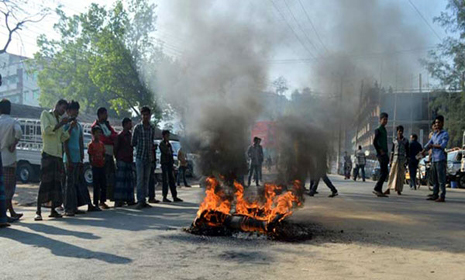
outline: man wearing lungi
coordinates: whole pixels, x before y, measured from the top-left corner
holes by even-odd
[[[99,140],[105,145],[105,171],[106,181],[107,187],[106,192],[102,193],[101,201],[99,205],[101,209],[108,209],[109,207],[105,202],[107,198],[111,201],[114,201],[114,195],[115,173],[116,171],[114,157],[114,142],[118,134],[116,132],[110,124],[108,120],[108,113],[106,108],[102,107],[98,109],[97,114],[98,119],[92,124],[92,128],[98,126],[102,129],[102,134]],[[105,196],[102,195],[105,194]]]
[[[24,214],[15,212],[12,202],[16,187],[16,165],[17,163],[16,146],[22,136],[22,131],[19,122],[10,116],[11,108],[11,102],[4,98],[0,103],[0,144],[3,167],[3,172],[5,192],[6,206],[7,209],[10,213],[9,221],[11,222],[20,218],[24,215]]]
[[[61,205],[63,201],[62,186],[64,172],[63,163],[63,152],[62,147],[64,142],[69,139],[69,134],[77,125],[76,120],[72,120],[69,127],[66,131],[63,126],[71,121],[67,117],[62,117],[68,106],[67,100],[60,99],[56,104],[54,110],[47,111],[43,111],[40,118],[43,143],[41,166],[41,179],[37,201],[37,209],[35,219],[37,221],[42,221],[41,210],[41,205],[48,202],[52,202],[51,213],[48,217],[59,218],[63,217],[54,209]]]

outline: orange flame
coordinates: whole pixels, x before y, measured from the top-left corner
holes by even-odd
[[[277,219],[280,221],[293,213],[292,210],[295,206],[299,206],[303,204],[298,195],[301,185],[299,181],[295,181],[292,191],[284,191],[281,186],[273,184],[265,184],[263,198],[250,201],[244,197],[244,186],[235,181],[234,184],[235,190],[234,199],[228,198],[220,186],[220,182],[215,177],[209,177],[207,180],[206,195],[197,213],[197,217],[203,216],[211,226],[219,226],[218,217],[213,217],[215,212],[228,215],[235,214],[244,216],[269,223]],[[257,229],[244,227],[242,229],[246,231],[254,231]],[[231,208],[235,202],[235,211]]]

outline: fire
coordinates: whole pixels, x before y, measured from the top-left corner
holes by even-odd
[[[240,224],[241,231],[257,231],[264,232],[269,224],[279,222],[293,213],[292,208],[303,205],[300,196],[298,195],[301,185],[299,181],[295,181],[292,190],[285,191],[282,186],[271,184],[265,184],[263,197],[259,199],[250,200],[244,197],[244,186],[235,180],[234,184],[235,194],[226,194],[220,183],[214,176],[207,179],[206,195],[197,212],[197,221],[201,221],[209,226],[215,227],[222,226],[229,219],[230,221],[232,216],[237,217],[242,217]]]

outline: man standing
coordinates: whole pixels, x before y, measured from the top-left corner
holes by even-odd
[[[153,151],[152,153],[155,137],[155,126],[150,123],[151,115],[151,110],[147,107],[142,107],[141,110],[142,119],[141,123],[137,124],[134,129],[134,133],[132,139],[132,144],[136,149],[136,162],[137,184],[137,209],[141,209],[147,207],[151,207],[146,201],[146,200],[152,168],[153,158]]]
[[[247,158],[249,159],[250,163],[248,181],[248,187],[249,185],[250,187],[251,183],[252,176],[254,176],[256,181],[256,186],[261,186],[259,185],[260,175],[260,171],[264,158],[262,146],[260,145],[261,139],[257,137],[254,137],[253,141],[253,145],[249,146],[248,150],[247,151]]]
[[[64,191],[64,202],[65,216],[73,216],[76,214],[84,214],[85,212],[77,209],[78,207],[86,205],[88,206],[88,211],[93,211],[96,209],[92,204],[87,186],[83,181],[83,172],[84,150],[83,129],[80,123],[76,120],[79,114],[80,104],[74,100],[69,103],[67,110],[67,115],[70,120],[74,120],[76,123],[76,127],[69,133],[70,135],[69,139],[65,141],[63,146],[65,151],[64,158],[64,162],[66,166],[66,183]],[[70,128],[70,124],[66,124],[63,129],[67,130]]]
[[[449,133],[443,130],[444,122],[444,117],[440,115],[435,118],[436,130],[432,137],[427,144],[426,144],[422,153],[425,154],[428,150],[432,149],[432,154],[431,158],[432,164],[431,170],[434,184],[433,194],[429,196],[428,200],[433,200],[437,202],[445,202],[446,188],[446,175],[447,159],[445,151],[449,140]],[[439,196],[439,188],[441,192]]]
[[[359,170],[361,169],[361,174],[363,182],[365,182],[365,173],[366,157],[365,153],[362,151],[362,147],[360,146],[359,145],[358,150],[355,154],[356,160],[356,166],[354,172],[354,181],[356,181],[359,174]]]
[[[62,127],[70,121],[67,117],[60,118],[66,111],[68,104],[66,100],[61,99],[56,104],[54,110],[48,111],[43,111],[40,118],[43,143],[42,157],[41,162],[41,177],[37,202],[37,208],[35,221],[42,221],[41,210],[41,205],[51,201],[51,213],[49,217],[59,218],[63,217],[54,209],[62,204],[63,200],[62,190],[63,174],[63,152],[62,147],[64,142],[70,138],[69,134],[76,126],[76,120],[72,120],[68,130]]]
[[[380,177],[378,181],[375,186],[373,193],[379,197],[387,197],[387,195],[383,194],[382,188],[385,181],[389,173],[388,168],[389,160],[388,151],[387,136],[387,132],[385,127],[388,122],[388,114],[384,112],[380,114],[380,125],[375,131],[375,136],[373,142],[373,144],[377,153],[377,157],[380,165]]]
[[[122,122],[123,130],[118,135],[115,142],[114,149],[115,156],[117,163],[117,168],[115,189],[114,191],[115,207],[121,207],[125,202],[129,205],[135,205],[134,199],[133,158],[133,148],[131,143],[132,137],[131,131],[132,127],[132,121],[128,118],[124,118]]]
[[[9,100],[3,99],[0,103],[0,142],[1,154],[3,165],[3,172],[6,201],[6,207],[10,214],[9,222],[22,218],[23,214],[14,212],[12,201],[16,187],[16,163],[17,159],[16,150],[16,146],[22,136],[22,131],[19,122],[14,119],[10,116],[11,108],[11,104]]]
[[[168,192],[168,183],[174,202],[182,202],[183,200],[177,197],[177,193],[173,171],[173,166],[174,162],[172,145],[169,141],[170,137],[170,133],[167,129],[162,132],[163,139],[160,143],[159,146],[161,154],[161,161],[163,184],[163,191],[162,189],[163,197],[163,202],[172,202],[167,198]]]
[[[114,159],[114,142],[117,136],[117,134],[110,124],[108,120],[108,113],[106,108],[102,107],[98,109],[97,114],[98,119],[92,124],[92,128],[96,126],[100,127],[103,133],[99,140],[105,145],[105,170],[106,182],[107,188],[105,197],[100,197],[102,202],[98,205],[103,209],[109,209],[108,205],[105,202],[107,198],[111,201],[115,200],[114,199],[113,194],[114,193],[115,175],[116,171]]]
[[[410,188],[416,190],[416,182],[417,178],[416,178],[419,161],[416,156],[422,151],[422,147],[420,143],[418,143],[417,138],[418,138],[416,134],[412,134],[410,137],[409,150],[410,151],[409,158],[409,164],[410,184]]]

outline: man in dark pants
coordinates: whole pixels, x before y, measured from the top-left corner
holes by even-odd
[[[162,191],[163,197],[163,202],[172,202],[167,198],[168,192],[168,183],[171,193],[174,202],[182,202],[183,200],[177,197],[177,193],[173,171],[174,158],[173,157],[173,150],[171,145],[169,141],[170,133],[167,129],[162,132],[163,139],[160,143],[159,146],[161,154],[161,158],[160,160],[162,169],[163,187]]]
[[[254,176],[256,181],[256,186],[259,186],[259,182],[261,179],[261,169],[264,158],[262,146],[260,145],[261,139],[257,137],[254,137],[253,141],[253,145],[249,146],[248,150],[247,151],[247,157],[250,161],[250,166],[248,180],[248,187],[249,185],[250,187],[251,183],[252,176]]]
[[[388,114],[384,112],[380,114],[380,125],[375,131],[375,135],[374,139],[373,144],[377,153],[377,157],[380,165],[380,177],[378,181],[375,186],[373,193],[379,197],[387,197],[387,195],[383,194],[382,188],[385,181],[389,174],[388,168],[389,160],[388,151],[387,136],[387,132],[385,127],[388,122]]]
[[[447,146],[449,139],[449,135],[447,131],[443,130],[444,122],[444,117],[440,115],[435,118],[436,128],[435,132],[429,141],[425,146],[422,152],[424,156],[426,152],[432,148],[432,153],[431,157],[432,165],[431,169],[434,185],[433,194],[429,196],[428,200],[433,200],[436,202],[445,202],[446,186],[446,179],[447,157],[445,150]],[[441,192],[439,195],[439,189]]]
[[[410,188],[416,190],[416,177],[419,161],[416,157],[422,150],[422,145],[418,143],[417,138],[418,138],[416,134],[412,134],[410,137],[409,150],[410,155],[409,156],[410,160],[409,160]]]
[[[331,191],[331,195],[330,193],[329,197],[334,197],[338,195],[338,191],[337,190],[330,180],[326,174],[320,178],[318,178],[314,181],[315,180],[311,180],[310,184],[311,184],[309,195],[309,196],[313,196],[317,193],[317,189],[319,184],[320,179],[323,179],[323,181]]]

